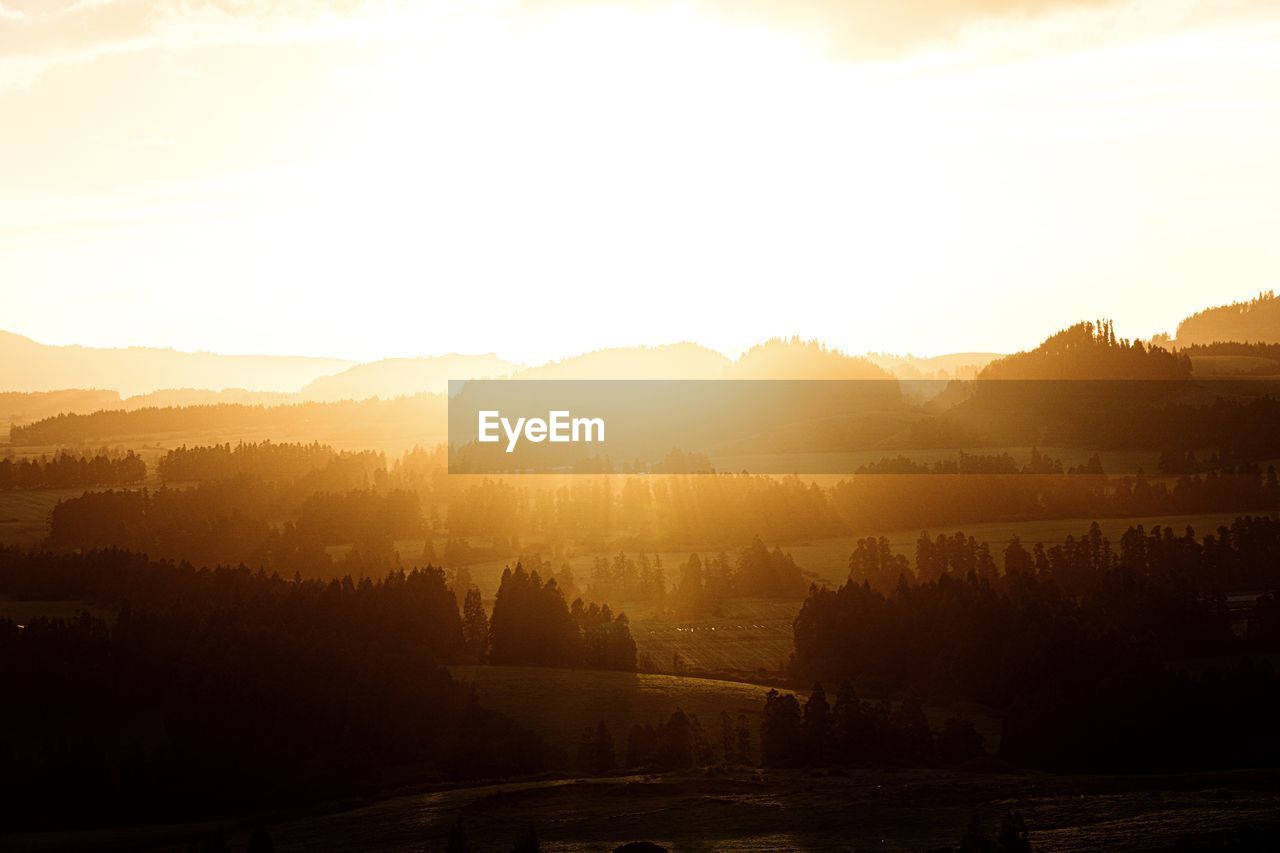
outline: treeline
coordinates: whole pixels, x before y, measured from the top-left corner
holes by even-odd
[[[1121,450],[1214,449],[1236,460],[1266,460],[1280,455],[1280,440],[1274,433],[1280,414],[1277,386],[1269,379],[1167,380],[1060,380],[979,381],[952,393],[969,397],[937,415],[927,415],[911,423],[898,443],[904,447],[943,449],[971,446],[1023,446],[1036,444],[1060,447]]]
[[[568,485],[550,486],[503,480],[454,481],[400,460],[387,472],[377,469],[370,487],[362,470],[348,478],[339,469],[360,457],[340,457],[294,481],[269,482],[251,475],[205,481],[193,489],[160,489],[146,495],[100,492],[62,502],[54,512],[50,543],[59,547],[127,547],[204,564],[239,562],[284,572],[330,571],[325,546],[355,544],[354,555],[382,573],[392,563],[395,540],[426,537],[433,543],[428,560],[442,559],[452,566],[482,560],[516,559],[532,540],[544,549],[612,550],[620,539],[653,547],[696,550],[733,543],[834,537],[869,530],[960,526],[998,519],[1154,516],[1214,512],[1259,512],[1280,509],[1280,487],[1274,467],[1241,465],[1224,472],[1181,475],[1176,480],[1082,474],[907,474],[891,477],[854,476],[829,486],[787,477],[744,475],[601,478],[574,478]],[[624,562],[593,566],[589,597],[595,600],[658,600],[657,567]],[[736,595],[779,597],[804,594],[793,568],[763,560],[720,573]]]
[[[745,714],[739,714],[735,720],[728,712],[722,712],[719,734],[708,732],[697,717],[677,708],[669,717],[654,724],[633,724],[624,744],[616,742],[608,726],[602,721],[595,726],[584,729],[577,752],[575,769],[584,774],[600,775],[620,769],[670,771],[707,766],[717,763],[744,765],[754,765],[751,731]]]
[[[113,438],[168,433],[181,435],[272,431],[278,434],[297,434],[348,433],[353,424],[361,424],[367,434],[393,426],[407,435],[406,427],[420,431],[423,424],[444,424],[446,415],[444,395],[421,394],[388,400],[375,399],[326,403],[312,402],[273,406],[234,404],[152,407],[129,410],[105,409],[86,414],[61,414],[23,425],[14,425],[10,431],[10,443],[23,445],[82,444]]]
[[[537,571],[529,572],[518,562],[515,568],[504,570],[489,622],[483,658],[492,665],[571,667],[632,671],[636,670],[636,648],[625,613],[614,615],[607,605],[587,604],[577,598],[570,608],[554,578],[544,582]]]
[[[71,620],[0,621],[0,671],[5,672],[6,698],[0,705],[0,749],[7,770],[0,782],[5,830],[79,827],[136,822],[172,822],[273,809],[377,789],[386,783],[388,768],[411,768],[423,778],[476,778],[532,772],[542,768],[542,745],[536,737],[479,706],[470,690],[453,682],[441,664],[457,658],[463,637],[454,597],[439,569],[394,573],[381,581],[290,581],[241,569],[198,570],[121,552],[35,556],[0,550],[0,590],[25,597],[54,596],[123,602],[113,625],[84,615]]]
[[[996,474],[1031,474],[1048,475],[1068,473],[1074,474],[1105,475],[1099,455],[1093,453],[1084,465],[1065,468],[1060,460],[1040,453],[1038,448],[1032,447],[1029,463],[1021,465],[1007,452],[992,455],[972,454],[960,451],[955,459],[940,459],[930,463],[918,462],[902,455],[892,458],[885,457],[877,462],[865,464],[856,469],[855,474],[947,474],[951,475]]]
[[[92,492],[56,504],[52,510],[48,543],[55,548],[86,548],[118,547],[203,566],[243,564],[290,576],[297,572],[309,577],[334,575],[334,561],[325,546],[354,543],[353,552],[338,567],[339,573],[362,574],[381,573],[394,564],[392,545],[395,538],[421,536],[425,526],[417,495],[408,492],[365,489],[338,494],[314,492],[295,509],[293,518],[278,524],[271,521],[282,513],[279,487],[248,477],[204,483],[194,488]]]
[[[1262,765],[1280,760],[1280,735],[1267,721],[1280,711],[1280,682],[1267,665],[1208,670],[1198,677],[1164,669],[1164,662],[1178,659],[1274,653],[1279,635],[1274,597],[1265,596],[1256,603],[1242,638],[1234,633],[1225,591],[1280,586],[1280,522],[1247,517],[1198,541],[1190,530],[1180,537],[1163,528],[1131,528],[1114,547],[1094,524],[1085,536],[1048,548],[1038,544],[1029,550],[1015,540],[1003,551],[1004,573],[998,573],[969,536],[921,537],[915,573],[896,557],[897,583],[886,593],[855,577],[837,590],[813,588],[794,624],[793,676],[849,681],[886,693],[918,692],[1008,709],[1000,754],[1014,763],[1055,769],[1153,770]],[[864,539],[862,560],[887,551],[887,542]]]
[[[668,596],[668,608],[674,613],[685,616],[702,615],[718,612],[724,600],[731,597],[747,597],[784,599],[802,596],[807,583],[794,559],[778,547],[769,549],[759,537],[753,537],[750,545],[740,550],[732,563],[723,552],[704,561],[698,553],[691,554],[681,568],[676,586]]]
[[[89,486],[138,484],[145,480],[147,469],[145,462],[131,450],[122,455],[103,451],[93,455],[61,453],[51,458],[47,457],[16,459],[0,458],[0,491],[20,489],[63,488]]]
[[[964,525],[998,519],[1097,518],[1218,512],[1254,512],[1280,509],[1280,488],[1274,467],[1246,466],[1171,479],[1095,474],[1030,474],[1014,477],[997,474],[906,474],[894,477],[854,476],[827,486],[793,476],[777,477],[744,474],[656,477],[582,478],[564,486],[548,487],[498,480],[440,484],[423,491],[425,505],[447,507],[448,536],[507,540],[536,538],[547,543],[575,542],[595,550],[608,550],[620,531],[637,541],[681,549],[748,541],[756,534],[768,541],[834,537],[865,531]]]
[[[694,552],[679,569],[674,588],[670,588],[661,558],[641,553],[633,557],[623,552],[611,559],[596,557],[592,565],[586,595],[590,600],[646,602],[658,609],[689,615],[714,611],[724,599],[735,596],[782,599],[801,597],[808,587],[801,570],[790,555],[777,547],[769,549],[759,537],[753,537],[750,545],[739,550],[732,559],[723,552],[704,559]]]
[[[1229,341],[1255,341],[1267,343],[1280,343],[1280,301],[1273,292],[1267,291],[1246,302],[1239,302],[1203,310],[1184,319],[1175,331],[1179,345],[1204,344]]]
[[[931,730],[920,703],[911,696],[896,705],[886,701],[872,702],[860,699],[850,684],[844,682],[832,704],[819,682],[803,703],[794,695],[771,690],[766,694],[759,727],[759,766],[778,768],[837,765],[930,767],[962,764],[988,755],[981,736],[967,717],[950,717],[937,732]],[[746,715],[721,712],[718,730],[709,732],[696,716],[679,709],[656,724],[633,724],[624,744],[617,742],[604,721],[583,730],[574,767],[581,772],[598,775],[620,769],[669,771],[714,765],[757,765],[754,738]]]
[[[318,442],[307,444],[264,442],[259,443],[217,444],[210,446],[181,447],[168,451],[157,465],[158,474],[164,482],[207,482],[243,476],[253,476],[269,481],[295,481],[303,478],[311,489],[335,491],[370,486],[376,473],[387,469],[385,455],[371,451],[340,452]]]
[[[1035,349],[998,359],[987,365],[978,375],[978,380],[1116,380],[1156,380],[1187,379],[1191,378],[1191,363],[1187,356],[1140,342],[1116,337],[1113,323],[1108,320],[1078,323],[1050,336]]]
[[[796,696],[771,690],[766,696],[761,725],[761,765],[769,767],[825,766],[829,764],[887,766],[919,766],[958,765],[987,755],[982,738],[968,718],[950,717],[938,733],[932,732],[919,701],[910,695],[895,708],[887,701],[871,702],[860,699],[849,682],[842,683],[833,706],[829,701],[821,683],[815,684],[803,707]]]

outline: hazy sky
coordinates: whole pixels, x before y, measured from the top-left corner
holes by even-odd
[[[139,344],[233,352],[325,354],[353,358],[486,351],[529,362],[610,346],[693,340],[729,352],[771,335],[814,336],[850,351],[1014,350],[1076,320],[1109,315],[1127,336],[1170,330],[1185,313],[1280,286],[1280,2],[962,0],[886,3],[855,0],[705,0],[701,2],[359,2],[355,0],[0,0],[0,327],[50,343]]]

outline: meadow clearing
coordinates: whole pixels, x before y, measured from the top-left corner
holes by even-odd
[[[79,497],[87,490],[83,487],[73,488],[27,490],[15,491],[0,491],[0,546],[31,546],[40,544],[47,536],[49,531],[49,515],[55,505],[61,500]]]

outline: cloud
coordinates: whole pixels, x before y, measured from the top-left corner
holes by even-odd
[[[905,53],[924,45],[954,36],[970,24],[1001,18],[1027,18],[1069,9],[1118,5],[1122,0],[693,0],[691,6],[724,18],[749,24],[801,31],[820,36],[834,53],[848,58],[881,58]],[[544,8],[594,4],[599,0],[524,0],[527,7]]]
[[[50,69],[61,65],[89,63],[105,56],[156,49],[180,50],[229,45],[273,45],[367,36],[358,26],[366,10],[386,10],[386,4],[349,0],[275,0],[271,3],[242,0],[78,0],[72,3],[19,7],[14,0],[0,0],[0,87],[29,83]]]
[[[1270,0],[0,0],[0,88],[29,83],[59,65],[87,63],[106,56],[157,49],[180,50],[239,45],[264,46],[329,41],[369,42],[414,40],[428,35],[438,21],[499,16],[514,22],[574,8],[629,8],[645,12],[665,6],[696,11],[731,24],[792,32],[824,46],[835,57],[846,60],[883,60],[964,42],[970,36],[1009,22],[1038,25],[1074,15],[1089,19],[1080,29],[1088,39],[1124,26],[1134,18],[1168,17],[1174,9],[1179,18],[1207,18],[1225,12],[1266,10]],[[1039,50],[1053,40],[1038,38],[1029,51]]]

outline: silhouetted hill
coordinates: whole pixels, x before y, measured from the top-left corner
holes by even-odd
[[[70,389],[44,392],[0,392],[0,430],[7,430],[10,424],[22,424],[63,413],[86,413],[108,408],[120,408],[121,400],[118,392],[107,390],[91,390]]]
[[[1189,358],[1153,345],[1147,347],[1142,342],[1116,338],[1110,321],[1078,323],[1051,336],[1033,350],[1021,352],[994,361],[979,373],[979,380],[1000,380],[1161,379],[1187,379],[1192,375]]]
[[[298,396],[308,401],[334,401],[346,399],[365,399],[375,396],[385,399],[422,393],[445,393],[449,379],[479,379],[505,376],[519,370],[520,366],[504,360],[493,354],[473,355],[450,354],[436,357],[388,359],[357,365],[339,373],[318,378],[304,387]]]
[[[850,356],[815,341],[808,341],[794,338],[788,339],[774,338],[751,348],[726,371],[727,378],[746,379],[808,379],[821,380],[886,379],[892,378],[888,372],[865,358]]]
[[[1179,347],[1220,342],[1280,343],[1280,300],[1273,292],[1268,291],[1251,300],[1206,309],[1184,319],[1177,328],[1176,342]]]
[[[995,360],[1003,358],[1005,354],[986,352],[967,352],[947,354],[927,358],[910,355],[897,355],[885,353],[869,353],[864,356],[867,360],[903,380],[926,380],[973,379],[982,369]]]
[[[127,410],[155,407],[169,407],[226,404],[238,404],[254,406],[281,405],[297,401],[297,395],[270,391],[250,391],[239,388],[228,388],[218,391],[190,388],[165,388],[145,394],[128,397],[120,404],[101,408],[123,408]]]
[[[694,343],[679,343],[653,347],[632,347],[604,349],[520,371],[512,378],[521,379],[560,380],[585,379],[720,379],[731,363],[724,355]]]
[[[99,410],[85,414],[60,414],[11,428],[10,442],[16,445],[77,445],[146,439],[206,443],[273,440],[278,441],[321,441],[342,449],[358,446],[362,449],[390,446],[407,449],[417,443],[429,445],[444,438],[446,423],[445,395],[423,394],[389,400],[367,399],[362,401],[308,402],[269,406],[228,403],[205,405]]]
[[[72,388],[110,388],[124,395],[144,394],[162,388],[242,388],[252,390],[295,391],[314,379],[350,367],[350,362],[335,359],[285,356],[224,355],[135,347],[116,349],[45,345],[16,334],[0,331],[0,389],[11,391],[42,391]]]

